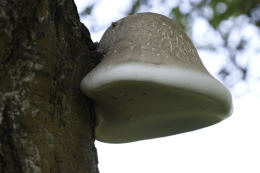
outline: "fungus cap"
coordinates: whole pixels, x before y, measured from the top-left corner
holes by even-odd
[[[100,141],[111,143],[122,143],[166,136],[194,130],[212,125],[224,119],[230,115],[232,111],[232,98],[230,92],[206,70],[196,50],[188,36],[173,21],[166,17],[155,13],[138,13],[124,18],[114,23],[107,29],[102,38],[99,45],[99,49],[104,55],[102,61],[89,73],[84,77],[81,83],[81,88],[84,93],[95,100],[95,108],[97,119],[97,125],[95,131],[96,138]]]

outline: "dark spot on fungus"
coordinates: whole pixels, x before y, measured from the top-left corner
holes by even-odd
[[[112,27],[115,27],[119,24],[117,22],[112,22]]]

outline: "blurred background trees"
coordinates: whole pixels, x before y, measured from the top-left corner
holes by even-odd
[[[259,32],[260,22],[260,0],[254,0],[246,1],[244,0],[131,0],[127,2],[119,1],[123,7],[126,2],[126,8],[120,11],[119,18],[136,13],[149,11],[163,14],[171,18],[185,30],[191,38],[196,46],[201,57],[209,70],[222,80],[229,88],[232,88],[235,94],[241,94],[253,88],[258,88],[260,85],[259,81],[260,73],[260,67],[256,67],[260,64],[260,36]],[[90,1],[81,12],[81,18],[95,19],[93,12],[101,5],[102,1]],[[91,20],[88,27],[92,34],[95,33],[101,32],[107,28],[107,24],[101,24],[94,20]],[[116,9],[111,8],[111,12]]]

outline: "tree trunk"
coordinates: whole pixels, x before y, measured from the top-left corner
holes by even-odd
[[[79,88],[80,81],[98,62],[97,54],[95,51],[95,44],[91,41],[89,32],[80,22],[76,7],[73,0],[0,0],[0,173],[77,173],[97,173],[97,155],[94,143],[94,112],[92,101],[83,94]]]

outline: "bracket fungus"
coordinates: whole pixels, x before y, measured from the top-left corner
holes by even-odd
[[[166,136],[194,130],[209,126],[221,121],[230,115],[232,111],[232,97],[229,91],[207,71],[190,39],[172,20],[162,15],[153,13],[139,13],[124,18],[112,24],[105,32],[100,42],[99,49],[104,55],[102,61],[89,73],[84,77],[81,83],[81,88],[84,93],[95,100],[95,108],[97,119],[97,123],[95,133],[97,140],[109,143],[123,143]]]

